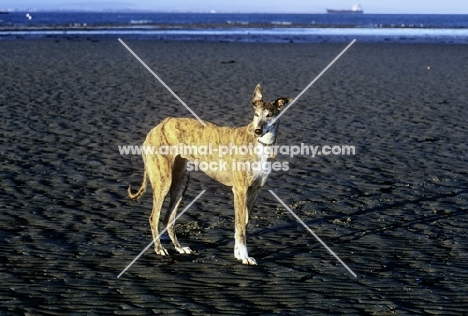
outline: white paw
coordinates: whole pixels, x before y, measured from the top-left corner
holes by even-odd
[[[257,265],[257,264],[256,260],[252,257],[249,257],[248,254],[247,249],[245,246],[236,244],[235,246],[234,253],[235,258],[242,261],[243,264],[250,265]]]
[[[163,247],[161,245],[159,249],[155,249],[155,250],[158,255],[167,256],[169,255],[167,250]]]
[[[248,258],[243,258],[242,261],[243,264],[250,265],[257,265],[257,264],[256,260],[252,257],[246,257]]]
[[[194,252],[188,247],[176,247],[176,250],[181,254],[191,254]]]

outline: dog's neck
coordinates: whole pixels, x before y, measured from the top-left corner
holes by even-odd
[[[266,132],[261,136],[256,136],[256,138],[257,142],[263,146],[267,147],[276,144],[276,141],[278,133],[278,123],[277,123],[273,126],[272,126],[266,130],[263,130]]]
[[[262,145],[266,147],[274,145],[276,142],[276,135],[269,135],[273,133],[268,133],[262,136],[257,138],[257,142]]]
[[[276,157],[276,153],[272,151],[273,146],[275,146],[277,138],[278,126],[276,125],[274,129],[268,131],[268,132],[261,136],[255,138],[257,142],[257,146],[262,146],[265,150],[269,149],[271,151],[265,151],[263,156],[265,157],[262,159],[269,158],[274,158]]]

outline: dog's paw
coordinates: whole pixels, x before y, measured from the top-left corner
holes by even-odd
[[[188,247],[176,247],[176,250],[181,254],[191,254],[194,252]]]
[[[243,264],[250,265],[257,265],[257,264],[256,260],[252,257],[249,257],[248,254],[247,250],[245,246],[237,245],[238,244],[235,245],[234,254],[235,258],[241,261],[242,261]]]
[[[252,257],[242,258],[242,263],[246,265],[257,265],[257,264],[256,260]]]
[[[162,246],[158,249],[155,249],[155,250],[158,255],[167,256],[169,255],[168,251],[163,247]]]

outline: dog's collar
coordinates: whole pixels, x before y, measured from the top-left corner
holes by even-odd
[[[272,146],[274,143],[274,142],[270,144],[263,143],[263,142],[259,140],[261,139],[257,139],[258,142],[262,145],[266,147]]]

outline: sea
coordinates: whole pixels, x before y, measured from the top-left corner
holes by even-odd
[[[134,12],[1,12],[0,17],[0,40],[7,40],[41,38],[65,38],[100,37],[150,39],[166,41],[201,41],[234,42],[309,43],[334,42],[349,42],[356,38],[359,42],[414,43],[441,43],[468,44],[468,15],[352,14],[276,14],[182,13]]]

